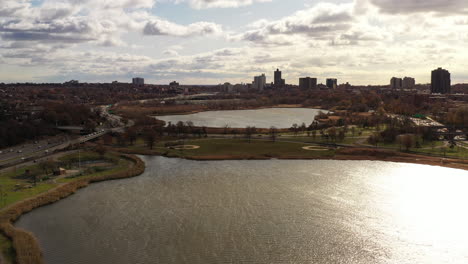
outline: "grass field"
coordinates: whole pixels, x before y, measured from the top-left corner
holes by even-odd
[[[169,149],[164,146],[167,141],[160,142],[156,144],[152,152],[154,154],[162,154],[174,157],[201,158],[213,157],[234,158],[267,158],[274,157],[278,158],[297,157],[311,158],[316,157],[333,157],[336,150],[305,150],[301,148],[310,145],[302,142],[272,142],[268,140],[253,140],[249,143],[247,139],[225,139],[203,138],[197,139],[186,140],[182,143],[186,145],[193,145],[200,146],[200,149],[186,150],[181,150]],[[130,149],[148,151],[148,147],[141,145],[127,147]]]

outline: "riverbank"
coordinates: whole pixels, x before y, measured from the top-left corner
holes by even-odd
[[[17,264],[40,264],[44,263],[40,248],[36,238],[30,233],[20,229],[15,228],[13,224],[20,216],[32,210],[58,201],[76,192],[77,190],[85,187],[92,183],[134,177],[143,173],[145,169],[145,164],[141,159],[136,156],[127,154],[120,154],[120,157],[133,163],[133,166],[124,171],[118,172],[113,174],[100,176],[79,178],[73,181],[61,185],[37,196],[21,201],[11,205],[5,208],[0,211],[0,231],[12,241],[16,255],[15,259]]]

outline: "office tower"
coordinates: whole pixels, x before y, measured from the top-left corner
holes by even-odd
[[[337,79],[336,79],[328,78],[330,79],[326,79],[326,86],[331,89],[336,89],[337,87]]]
[[[285,85],[285,81],[286,80],[282,79],[282,72],[277,69],[274,73],[274,85],[278,87],[280,86],[284,86]]]
[[[449,94],[451,91],[451,77],[449,71],[446,70],[441,68],[439,68],[433,71],[432,70],[431,87],[431,93]]]
[[[263,75],[253,77],[255,78],[252,84],[252,88],[261,91],[263,91],[266,85],[266,78],[265,74],[261,74]]]
[[[313,89],[317,88],[317,78],[314,78],[306,77],[304,78],[300,78],[299,81],[299,88],[302,89]]]
[[[144,84],[144,78],[137,77],[132,79],[132,84],[138,86],[143,86]]]
[[[402,80],[401,78],[393,77],[390,81],[390,87],[393,89],[401,89],[402,87]]]
[[[405,89],[411,89],[415,88],[415,79],[411,77],[404,77],[402,81],[402,88]]]

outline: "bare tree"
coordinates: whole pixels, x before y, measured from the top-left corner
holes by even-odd
[[[297,136],[299,129],[299,127],[295,122],[290,129],[292,132],[293,130],[294,135]]]
[[[269,130],[269,132],[270,138],[272,142],[276,142],[277,134],[278,134],[278,130],[275,126],[271,126]]]
[[[144,131],[144,139],[148,147],[152,150],[156,142],[157,134],[153,129],[152,129],[149,128]]]
[[[255,133],[256,133],[256,128],[253,126],[247,126],[245,129],[245,133],[244,131],[245,136],[249,143],[251,142],[252,135]]]
[[[103,158],[107,151],[107,148],[101,144],[98,144],[94,149],[94,151],[100,155],[101,159]]]

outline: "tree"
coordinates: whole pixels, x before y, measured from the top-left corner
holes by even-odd
[[[330,127],[332,128],[328,129],[328,134],[330,137],[330,139],[336,142],[337,136],[337,129],[334,127]]]
[[[152,129],[150,128],[146,128],[143,134],[143,136],[147,146],[152,150],[156,141],[157,137],[157,133]]]
[[[305,123],[303,122],[299,128],[302,133],[304,133],[306,131],[307,127]]]
[[[226,134],[224,135],[228,134],[230,128],[229,124],[226,124],[223,128],[223,134]]]
[[[103,141],[105,145],[112,145],[113,141],[113,137],[109,134],[105,134],[103,137]]]
[[[130,128],[126,131],[125,135],[128,140],[130,144],[130,145],[134,145],[135,142],[137,138],[137,132],[135,128]]]
[[[277,128],[275,126],[271,126],[269,130],[269,133],[271,141],[276,142],[276,140],[278,132]]]
[[[312,130],[311,134],[312,132],[312,137],[315,141],[317,134],[317,130]]]
[[[410,149],[414,144],[414,136],[410,134],[406,134],[404,135],[400,135],[398,138],[398,140],[400,144],[400,146],[404,146],[405,147],[405,151],[409,151]]]
[[[299,128],[298,124],[294,123],[290,129],[294,134],[296,136],[297,136],[299,129]]]
[[[100,156],[102,160],[107,151],[107,148],[101,144],[98,144],[94,149],[94,151],[100,155]]]
[[[46,161],[43,161],[38,164],[39,168],[41,168],[47,176],[48,172],[49,174],[49,169],[51,173],[55,167],[55,163],[53,161],[49,160],[44,160]]]
[[[368,143],[372,145],[377,146],[380,141],[380,134],[379,136],[376,132],[374,135],[373,133],[370,137],[369,135],[368,142]]]
[[[338,133],[338,139],[341,143],[345,138],[345,131],[344,129],[340,129]]]
[[[256,134],[256,128],[253,126],[247,126],[245,129],[244,133],[246,138],[250,144],[252,136],[255,132]]]

